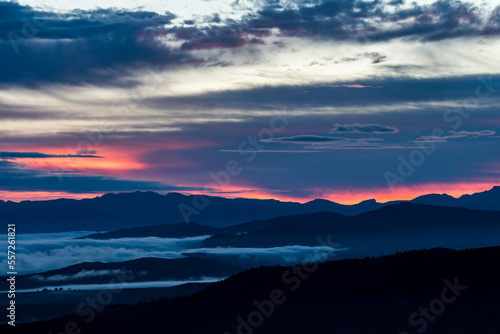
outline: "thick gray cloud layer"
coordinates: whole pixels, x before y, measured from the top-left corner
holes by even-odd
[[[328,85],[328,84],[316,86],[306,85],[294,85],[268,86],[236,90],[215,91],[202,94],[180,96],[176,97],[158,97],[146,99],[144,103],[156,108],[201,110],[214,109],[263,110],[275,110],[280,106],[285,107],[289,110],[310,108],[341,107],[357,107],[361,108],[382,107],[389,105],[407,105],[411,103],[444,102],[454,101],[460,103],[467,102],[467,106],[474,107],[474,101],[466,98],[475,97],[476,89],[484,83],[494,92],[500,90],[500,79],[499,75],[487,76],[477,75],[479,76],[461,76],[437,78],[385,78],[360,80],[356,82],[345,82],[346,86]],[[374,89],[370,88],[364,89],[349,88],[349,84],[356,84],[375,87],[382,86],[382,88]],[[498,99],[498,94],[490,94],[487,104],[491,104],[494,99]],[[479,89],[481,94],[485,94],[487,88],[483,86]]]
[[[165,66],[181,64],[185,59],[183,55],[175,54],[156,39],[165,33],[164,26],[170,22],[174,16],[169,13],[162,15],[151,12],[132,12],[103,9],[88,11],[76,10],[66,14],[37,11],[29,7],[10,2],[1,1],[0,6],[0,51],[2,55],[0,84],[37,85],[41,83],[65,83],[76,84],[89,83],[97,85],[129,85],[134,83],[122,80],[134,71],[143,69],[153,64]]]
[[[385,41],[397,38],[428,41],[437,41],[454,38],[476,36],[492,36],[500,33],[500,12],[498,8],[491,12],[487,12],[471,3],[462,1],[440,0],[430,5],[420,5],[414,1],[410,8],[400,8],[397,2],[388,3],[378,0],[370,1],[348,0],[327,0],[319,2],[301,1],[290,6],[282,6],[274,2],[268,3],[262,9],[238,22],[229,21],[223,26],[212,26],[201,29],[194,27],[179,27],[174,29],[177,38],[187,40],[181,47],[186,50],[194,50],[216,48],[237,48],[247,45],[264,43],[263,37],[271,35],[271,30],[278,29],[280,36],[361,42],[370,42]],[[374,57],[375,64],[384,58]]]
[[[195,22],[174,23],[175,14],[170,13],[160,14],[152,12],[118,10],[114,9],[76,10],[64,14],[38,10],[12,2],[0,1],[0,51],[2,55],[0,84],[38,85],[42,83],[57,83],[107,85],[111,84],[124,86],[137,84],[131,77],[135,72],[160,65],[164,69],[182,65],[198,66],[208,61],[202,57],[193,55],[190,51],[227,48],[236,49],[246,46],[255,46],[267,44],[266,37],[273,35],[321,40],[339,40],[366,43],[371,43],[399,38],[413,40],[432,41],[473,36],[496,37],[500,31],[500,8],[489,12],[470,3],[462,1],[440,0],[430,5],[420,5],[414,2],[410,8],[392,5],[378,0],[370,1],[348,0],[327,0],[316,3],[299,2],[293,7],[283,7],[274,3],[268,3],[254,13],[237,20],[221,20],[218,16],[201,18],[202,25]],[[376,64],[384,61],[386,56],[374,52],[365,54]],[[180,43],[179,47],[167,46],[161,39],[167,36],[174,38]],[[228,62],[211,59],[210,64],[224,67]],[[283,46],[283,42],[273,41],[277,45]]]

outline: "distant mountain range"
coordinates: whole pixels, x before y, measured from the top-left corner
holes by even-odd
[[[349,219],[350,217],[331,212],[320,212],[316,213],[290,216],[285,216],[262,220],[256,220],[240,224],[224,227],[216,227],[205,225],[201,225],[193,222],[173,224],[165,224],[124,229],[108,232],[96,233],[76,238],[77,239],[108,239],[123,238],[146,237],[181,238],[210,235],[227,235],[232,236],[241,235],[245,235],[268,229],[276,225],[280,226],[284,225],[286,234],[292,230],[294,225],[310,224],[312,231],[317,230],[317,224],[324,221],[343,220]]]
[[[317,245],[316,237],[329,234],[337,237],[357,235],[359,237],[388,233],[398,233],[406,231],[440,231],[445,230],[453,233],[461,229],[476,229],[487,226],[500,228],[500,211],[476,210],[461,208],[442,207],[405,202],[386,206],[379,209],[351,217],[332,212],[323,212],[308,214],[286,216],[262,220],[257,220],[226,227],[216,227],[194,223],[165,224],[116,230],[110,232],[90,234],[76,239],[104,239],[146,237],[181,238],[209,235],[213,235],[204,241],[204,245],[208,247],[271,247],[294,244],[299,245]]]
[[[452,333],[474,333],[491,334],[498,333],[498,309],[500,305],[500,288],[498,284],[497,262],[500,257],[500,247],[457,251],[441,248],[410,252],[377,258],[343,260],[305,266],[300,264],[290,267],[273,266],[249,270],[212,285],[190,297],[131,306],[117,306],[109,307],[98,313],[93,321],[88,321],[89,315],[65,317],[55,320],[26,324],[17,324],[15,333],[63,333],[69,324],[85,332],[96,334],[113,333],[133,334],[140,333],[156,333],[166,330],[170,333],[196,334],[229,333],[282,333],[293,334],[314,333],[318,334],[335,333],[345,334],[360,333],[410,333],[423,332],[431,334]],[[8,329],[5,325],[0,327],[1,332]]]
[[[265,220],[258,220],[232,226],[219,228],[193,223],[167,224],[118,230],[107,233],[93,234],[79,238],[102,239],[146,237],[152,236],[168,238],[179,238],[195,236],[212,235],[203,241],[199,250],[184,251],[183,255],[220,261],[248,267],[265,264],[284,263],[279,255],[271,258],[243,256],[238,252],[230,249],[220,250],[225,248],[248,249],[302,246],[312,247],[325,246],[338,248],[335,252],[336,258],[349,258],[363,256],[378,256],[404,250],[438,247],[447,247],[457,249],[500,245],[500,211],[473,210],[471,209],[434,206],[405,202],[386,206],[379,209],[351,217],[332,212],[328,212],[278,217]]]
[[[471,209],[486,210],[500,210],[500,186],[495,186],[490,190],[469,195],[463,195],[459,198],[455,198],[446,194],[431,194],[418,197],[411,201],[413,203],[433,205],[448,207],[462,207]]]
[[[318,199],[303,204],[294,202],[282,202],[275,200],[241,199],[229,199],[218,197],[208,197],[208,205],[203,208],[194,205],[195,195],[184,195],[177,193],[162,195],[152,192],[135,192],[133,193],[107,194],[96,198],[79,200],[63,199],[44,201],[24,201],[19,203],[0,201],[0,215],[5,223],[18,223],[18,228],[21,233],[51,232],[86,230],[92,231],[113,230],[158,224],[172,224],[188,221],[219,227],[229,226],[255,220],[259,220],[288,215],[296,215],[323,212],[334,212],[348,216],[353,216],[400,202],[379,203],[374,200],[369,200],[353,205],[343,205],[326,200]],[[412,203],[486,210],[500,210],[500,187],[495,187],[490,190],[472,195],[466,195],[456,198],[446,195],[425,195],[412,200]]]

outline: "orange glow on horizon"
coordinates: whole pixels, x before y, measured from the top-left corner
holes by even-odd
[[[56,172],[59,171],[80,171],[88,173],[95,171],[104,172],[137,169],[145,168],[145,165],[135,161],[131,161],[130,157],[124,157],[120,155],[114,155],[109,158],[62,158],[38,159],[23,159],[22,163],[27,167],[24,168],[52,171]]]
[[[183,191],[182,194],[193,195],[197,195],[202,194],[208,196],[228,198],[236,198],[259,199],[264,200],[269,199],[273,199],[285,202],[287,201],[296,202],[306,202],[310,200],[304,197],[304,198],[293,196],[288,196],[284,194],[285,192],[276,191],[274,192],[269,190],[247,187],[227,186],[222,189],[218,189],[218,191],[205,191],[201,190],[197,191]],[[182,185],[188,187],[198,187],[195,185]]]
[[[361,188],[348,190],[344,189],[336,191],[332,191],[332,189],[306,189],[313,194],[308,197],[304,197],[289,195],[285,192],[276,192],[254,188],[231,186],[225,187],[220,192],[200,191],[196,191],[182,192],[186,194],[203,194],[209,196],[213,196],[229,198],[270,199],[303,203],[317,199],[324,199],[341,204],[348,205],[358,204],[363,201],[374,199],[380,203],[401,200],[411,200],[417,197],[428,194],[447,194],[456,198],[466,194],[471,194],[488,190],[499,184],[499,182],[484,183],[458,183],[454,184],[440,183],[434,183],[409,186],[403,186],[397,187],[394,191],[389,188],[377,188],[371,189]],[[196,185],[184,185],[187,186],[196,187]]]
[[[0,191],[0,200],[7,201],[17,202],[26,201],[39,201],[52,200],[64,198],[69,199],[78,199],[93,198],[102,194],[91,194],[87,193],[75,194],[64,192],[53,192],[39,191],[31,192],[9,191]]]
[[[309,197],[302,197],[290,195],[283,191],[276,191],[247,187],[229,186],[218,192],[205,191],[201,190],[197,191],[177,191],[186,195],[192,195],[201,194],[209,196],[229,198],[268,199],[273,199],[285,202],[289,201],[304,203],[316,199],[326,199],[340,204],[349,205],[356,204],[365,200],[374,199],[381,203],[399,200],[410,200],[422,195],[431,194],[441,194],[445,193],[454,197],[459,197],[464,194],[471,194],[488,190],[499,184],[497,183],[471,183],[441,184],[433,183],[411,186],[402,186],[393,191],[388,188],[368,189],[358,189],[333,191],[330,189],[308,189],[314,194]],[[27,200],[48,200],[62,198],[70,198],[75,199],[92,198],[103,195],[105,193],[96,193],[76,194],[64,192],[50,192],[42,191],[30,192],[8,191],[0,191],[0,199],[5,201],[10,200],[16,202]],[[198,187],[195,185],[181,185],[183,186]]]
[[[76,171],[84,173],[88,175],[95,175],[121,177],[133,177],[133,171],[146,170],[151,166],[147,163],[141,161],[142,156],[155,151],[170,150],[188,150],[203,147],[209,147],[214,145],[214,143],[205,141],[170,141],[166,142],[148,143],[146,146],[139,143],[130,143],[124,142],[111,146],[102,144],[95,147],[97,153],[84,153],[84,154],[97,156],[96,158],[88,157],[63,157],[41,158],[18,158],[12,160],[20,164],[22,169],[31,169],[57,172],[60,171]],[[58,147],[46,147],[42,149],[31,146],[13,147],[9,151],[30,152],[38,152],[50,155],[76,155],[76,147],[68,146],[66,148]],[[159,161],[155,163],[153,167],[167,169],[172,168],[195,167],[194,163],[186,159],[172,158],[167,161]]]
[[[433,183],[409,186],[399,186],[392,190],[390,188],[360,189],[333,191],[330,189],[311,189],[314,193],[318,195],[317,198],[323,198],[338,203],[348,205],[356,204],[365,200],[374,199],[378,202],[382,203],[400,200],[411,200],[422,195],[433,194],[447,194],[456,198],[466,194],[472,194],[489,190],[500,183]]]

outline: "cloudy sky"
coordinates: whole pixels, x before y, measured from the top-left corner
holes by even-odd
[[[454,195],[482,191],[499,184],[500,104],[500,1],[381,1],[341,0],[327,1],[291,0],[150,1],[118,0],[28,0],[16,2],[0,1],[0,199],[9,200],[92,197],[107,192],[150,190],[161,192],[205,193],[230,197],[271,198],[302,201],[320,197],[347,204],[370,198],[381,201],[412,198],[424,193],[445,192]]]

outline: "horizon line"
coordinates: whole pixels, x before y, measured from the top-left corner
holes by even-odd
[[[115,192],[95,193],[77,194],[79,193],[67,193],[60,197],[48,198],[38,197],[40,198],[26,199],[15,200],[9,199],[3,199],[3,196],[0,196],[0,201],[6,203],[10,202],[14,203],[31,202],[43,202],[59,200],[75,200],[77,201],[101,198],[107,195],[115,195],[141,193],[152,193],[161,196],[166,196],[170,194],[176,194],[187,197],[196,196],[202,196],[228,199],[257,200],[272,200],[280,202],[296,203],[303,204],[319,200],[324,200],[341,205],[350,206],[357,205],[364,202],[373,201],[377,203],[384,204],[392,202],[409,202],[418,198],[431,195],[448,196],[457,199],[466,195],[472,195],[485,192],[490,191],[500,186],[500,185],[496,185],[481,191],[469,193],[465,192],[458,196],[457,195],[453,196],[445,192],[441,193],[433,192],[425,193],[412,198],[400,199],[393,199],[386,201],[380,201],[375,198],[376,196],[363,199],[357,202],[347,202],[337,201],[323,197],[319,197],[309,198],[302,200],[298,197],[293,201],[292,197],[285,199],[279,196],[273,197],[262,197],[264,196],[256,197],[226,196],[207,193],[196,193],[192,191],[183,192],[181,191],[170,191],[166,192],[150,190],[136,190]],[[61,192],[42,192],[45,194],[56,194]],[[28,192],[31,193],[42,193],[40,192]],[[3,193],[11,193],[7,191]]]

